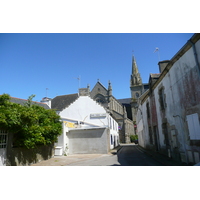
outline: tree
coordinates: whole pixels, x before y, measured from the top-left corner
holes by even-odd
[[[30,96],[25,105],[22,105],[10,102],[10,97],[7,93],[0,96],[0,128],[8,131],[14,133],[14,145],[16,146],[29,148],[33,148],[39,145],[45,145],[52,144],[56,142],[58,137],[62,132],[62,125],[60,121],[60,117],[58,116],[54,110],[48,110],[40,106],[31,103],[32,99],[35,95]]]

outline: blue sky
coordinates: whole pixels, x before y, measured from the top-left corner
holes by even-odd
[[[58,95],[77,93],[79,84],[76,78],[81,76],[80,87],[86,87],[89,83],[92,90],[98,79],[107,89],[109,79],[111,82],[114,96],[118,99],[123,98],[130,98],[130,82],[132,54],[134,54],[143,82],[147,84],[150,73],[159,73],[158,66],[158,53],[153,53],[156,47],[159,47],[160,61],[171,59],[184,44],[189,40],[193,33],[139,33],[54,33],[33,34],[27,33],[10,33],[12,34],[0,33],[0,94],[7,93],[14,97],[26,99],[32,94],[36,94],[35,101],[39,101],[46,96],[53,98]]]

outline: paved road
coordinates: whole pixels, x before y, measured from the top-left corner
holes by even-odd
[[[123,146],[121,150],[119,151],[117,155],[118,159],[118,163],[119,162],[121,166],[163,166],[163,164],[157,161],[149,155],[145,154],[144,152],[139,149],[137,145],[125,145],[127,146]]]
[[[122,147],[118,152],[116,155],[105,154],[99,157],[87,160],[69,164],[71,166],[163,166],[162,164],[158,162],[150,156],[141,151],[137,146],[138,145],[122,145]]]

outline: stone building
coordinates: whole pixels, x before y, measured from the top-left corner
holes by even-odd
[[[149,89],[139,97],[137,116],[137,121],[139,144],[144,148],[154,150],[166,155],[171,158],[186,163],[194,164],[200,162],[200,62],[200,34],[194,34],[178,52],[174,55],[172,59],[159,62],[159,66],[160,74],[150,74],[149,83]]]
[[[133,55],[132,57],[132,72],[130,80],[130,84],[131,96],[132,97],[131,102],[132,115],[132,119],[135,124],[136,120],[137,110],[138,105],[137,102],[138,102],[138,98],[147,90],[148,90],[149,86],[150,85],[142,83],[142,80],[140,74],[138,70],[138,66],[137,65],[136,60]]]
[[[119,125],[119,132],[120,142],[123,143],[130,143],[130,135],[134,135],[135,134],[134,129],[134,125],[132,120],[132,116],[130,106],[130,99],[125,99],[117,100],[112,94],[112,87],[110,81],[109,81],[108,85],[108,89],[103,86],[100,82],[99,79],[96,84],[90,93],[90,97],[100,104],[105,108],[109,110],[111,116],[116,120]]]

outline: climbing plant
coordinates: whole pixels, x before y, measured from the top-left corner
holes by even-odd
[[[32,99],[35,95],[30,96],[25,105],[21,105],[16,103],[10,102],[10,97],[7,93],[0,96],[0,129],[8,130],[10,132],[14,133],[14,145],[20,147],[33,148],[37,145],[44,145],[51,144],[57,141],[57,137],[61,134],[62,130],[62,126],[60,121],[60,117],[56,113],[55,111],[50,109],[48,110],[42,107],[32,103]]]

